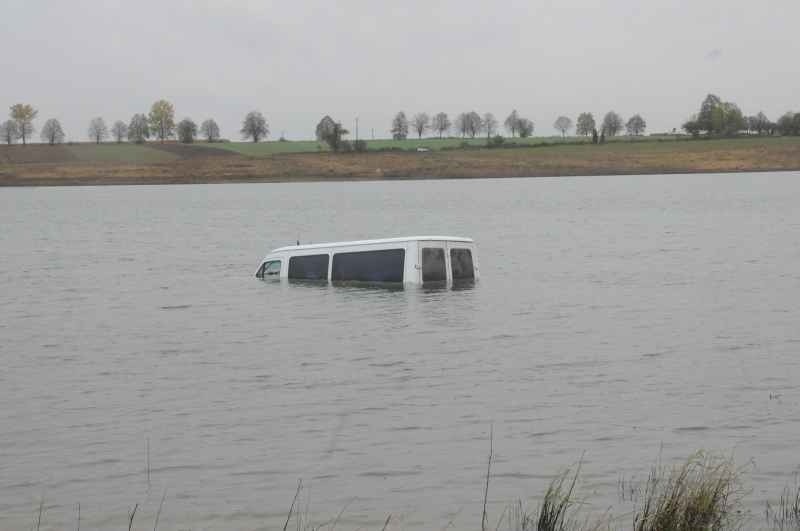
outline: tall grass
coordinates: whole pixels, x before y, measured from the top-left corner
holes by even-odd
[[[731,459],[698,452],[681,465],[669,468],[658,466],[653,468],[647,480],[633,520],[633,531],[710,531],[739,529],[742,519],[739,473]]]
[[[574,472],[566,471],[550,483],[536,512],[527,512],[520,501],[509,509],[509,531],[596,531],[602,529],[630,529],[634,531],[729,531],[741,529],[744,518],[741,501],[743,492],[740,485],[740,473],[732,459],[700,452],[691,456],[683,463],[670,467],[654,465],[645,483],[638,486],[626,485],[627,496],[635,502],[630,527],[605,515],[598,518],[580,515],[581,505],[576,496],[576,487],[579,478],[580,466]],[[800,489],[791,500],[787,494],[782,499],[779,512],[781,521],[791,521],[792,515],[800,516]],[[800,527],[784,527],[780,531],[800,531]]]
[[[787,486],[782,493],[777,505],[773,505],[768,501],[766,504],[766,517],[771,530],[776,531],[800,531],[800,481],[796,480],[793,488]]]
[[[537,531],[566,531],[571,524],[567,517],[567,513],[574,505],[573,495],[580,471],[579,465],[571,481],[567,484],[569,471],[564,472],[561,476],[557,478],[550,483],[542,501],[537,521]]]
[[[580,472],[580,462],[573,473],[569,468],[550,482],[540,504],[535,512],[528,512],[524,507],[521,500],[507,508],[509,527],[509,531],[597,531],[610,526],[608,519],[604,517],[592,519],[588,517],[581,519],[579,514],[580,502],[577,498],[575,492]]]

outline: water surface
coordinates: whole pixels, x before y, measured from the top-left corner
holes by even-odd
[[[758,513],[766,496],[776,496],[800,463],[796,450],[800,428],[800,173],[406,182],[0,189],[0,249],[0,529],[30,528],[44,496],[43,529],[74,529],[77,503],[81,504],[81,529],[125,528],[128,510],[139,503],[135,528],[148,529],[165,490],[162,529],[281,529],[299,478],[303,480],[302,509],[318,522],[333,518],[344,507],[340,528],[379,527],[390,512],[398,529],[479,526],[490,425],[494,425],[494,463],[489,508],[493,522],[507,501],[540,495],[549,479],[584,455],[582,492],[600,513],[616,501],[619,477],[642,477],[654,460],[682,457],[699,448],[720,449],[747,463],[748,503]],[[288,244],[430,233],[472,236],[477,241],[482,279],[472,290],[389,290],[293,285],[255,280],[253,273],[266,250]]]

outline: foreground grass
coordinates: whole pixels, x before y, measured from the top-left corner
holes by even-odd
[[[716,453],[697,452],[682,462],[670,465],[655,464],[645,480],[637,484],[626,483],[620,493],[620,502],[628,502],[621,514],[614,514],[610,509],[600,514],[592,513],[590,500],[578,494],[581,488],[580,464],[559,474],[552,479],[541,497],[528,507],[521,499],[507,505],[500,514],[492,516],[487,513],[486,504],[491,483],[491,468],[493,457],[490,451],[485,481],[480,484],[483,506],[481,521],[464,529],[523,531],[729,531],[748,530],[771,531],[800,531],[800,483],[787,487],[776,502],[767,501],[764,517],[754,516],[745,507],[743,501],[746,490],[744,484],[745,469],[736,466],[732,458]],[[334,531],[348,508],[344,506],[334,517],[319,519],[309,514],[309,499],[304,502],[302,498],[305,488],[301,479],[291,498],[287,498],[287,512],[277,529],[305,531]],[[40,498],[34,517],[33,530],[47,525],[44,498]],[[128,512],[126,523],[129,530],[136,526],[135,521],[140,505],[136,502]],[[157,530],[167,496],[165,489],[155,513],[153,529]],[[383,523],[381,531],[397,528],[395,515],[390,514],[378,520]],[[450,521],[443,529],[458,529],[463,528]],[[81,512],[77,505],[77,523],[80,528]]]
[[[580,463],[573,469],[567,469],[552,479],[541,498],[529,509],[521,499],[506,506],[496,520],[490,523],[486,510],[486,501],[490,484],[492,456],[490,451],[483,502],[484,507],[479,528],[483,531],[506,529],[510,531],[730,531],[749,530],[772,531],[800,531],[800,484],[792,488],[787,487],[776,504],[766,503],[765,519],[754,517],[744,507],[743,469],[736,466],[732,458],[713,453],[697,452],[681,463],[668,466],[656,464],[642,484],[628,485],[627,499],[633,506],[621,515],[612,514],[610,510],[598,515],[587,511],[590,501],[579,496]],[[316,522],[297,509],[302,482],[295,493],[283,527],[284,531],[291,525],[302,531],[334,530],[344,510],[331,520]],[[382,531],[386,530],[392,520],[391,513],[386,519]],[[459,529],[450,522],[445,528]]]

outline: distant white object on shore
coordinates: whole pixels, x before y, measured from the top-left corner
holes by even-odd
[[[416,150],[418,152],[429,152],[430,150],[429,148],[421,147],[417,147]]]

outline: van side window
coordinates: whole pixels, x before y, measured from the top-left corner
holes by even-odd
[[[471,252],[469,249],[451,249],[450,251],[452,272],[452,277],[454,281],[463,280],[474,280],[475,276],[473,262]]]
[[[332,266],[332,281],[384,282],[403,283],[404,275],[405,249],[391,249],[385,250],[340,253],[334,254]]]
[[[440,248],[422,248],[422,277],[423,282],[445,282],[447,279],[446,275],[445,256],[444,249]]]
[[[328,280],[328,274],[329,255],[325,254],[317,255],[297,256],[291,257],[289,261],[288,278],[302,280]]]
[[[262,263],[259,269],[256,274],[256,278],[264,278],[271,275],[280,275],[281,263],[282,262],[273,260],[274,261],[266,261]]]

